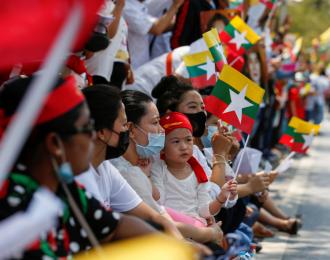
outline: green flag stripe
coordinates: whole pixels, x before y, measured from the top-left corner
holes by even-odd
[[[222,60],[222,58],[221,53],[214,47],[216,46],[213,46],[208,49],[210,50],[212,57],[213,55],[214,61],[215,62],[217,62]]]
[[[285,134],[289,135],[294,138],[294,142],[296,142],[303,143],[304,141],[303,136],[302,138],[302,134],[295,132],[295,128],[288,126],[286,130],[285,129]]]
[[[233,27],[230,23],[225,27],[225,31],[233,38],[234,38],[234,31],[238,31],[234,28],[236,27]],[[252,44],[251,44],[248,39],[246,39],[249,43],[247,44],[242,44],[242,47],[247,50],[251,48],[254,45]]]
[[[224,82],[220,80],[218,80],[216,84],[216,87],[213,88],[212,95],[215,96],[220,99],[224,102],[229,105],[231,102],[230,95],[230,91],[228,90],[231,90],[236,93],[240,93],[235,89],[233,88],[229,85]],[[245,108],[244,108],[242,112],[246,115],[253,119],[255,119],[256,118],[259,107],[259,105],[249,99],[250,98],[245,97],[246,100],[250,102],[253,106]]]
[[[204,70],[198,67],[199,66],[204,65],[207,63],[203,63],[195,66],[186,66],[187,69],[189,74],[190,78],[192,78],[207,74],[207,71]]]

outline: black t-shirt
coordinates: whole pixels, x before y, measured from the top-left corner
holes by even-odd
[[[46,234],[41,236],[29,246],[29,247],[23,254],[22,259],[63,259],[70,258],[72,254],[80,252],[89,249],[91,246],[85,232],[72,212],[67,201],[63,190],[60,187],[56,194],[64,204],[64,210],[59,214],[57,226]],[[101,241],[110,235],[116,229],[121,214],[107,210],[94,198],[80,186],[75,182],[67,186],[98,240]],[[33,195],[39,187],[38,183],[28,175],[24,173],[16,173],[11,173],[0,189],[0,221],[20,211],[25,211],[32,200]]]

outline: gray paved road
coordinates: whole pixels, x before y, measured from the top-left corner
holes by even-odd
[[[310,151],[309,156],[295,162],[293,170],[287,173],[278,180],[274,185],[272,194],[278,201],[282,208],[292,215],[299,213],[303,214],[304,227],[300,231],[298,236],[291,236],[281,233],[277,233],[275,238],[263,241],[264,248],[263,252],[257,256],[257,259],[280,259],[285,260],[308,259],[330,259],[330,124],[329,117],[322,127],[322,135],[316,138]]]

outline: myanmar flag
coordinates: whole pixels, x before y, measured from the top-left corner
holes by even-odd
[[[212,91],[211,95],[204,99],[207,111],[215,115],[224,121],[245,132],[246,133],[250,134],[253,128],[255,118],[256,118],[259,107],[259,105],[262,101],[265,91],[255,83],[233,68],[228,65],[224,65],[216,85]]]
[[[239,16],[235,16],[219,35],[222,42],[228,46],[234,51],[241,55],[243,54],[255,44],[260,38]]]
[[[212,55],[214,59],[214,63],[216,64],[218,70],[221,71],[224,64],[228,64],[227,63],[226,57],[225,57],[223,48],[220,41],[219,35],[216,29],[214,28],[211,29],[211,30],[203,34],[203,37],[205,42],[208,47],[210,52]]]
[[[216,83],[216,79],[217,77],[215,63],[214,65],[212,54],[208,51],[204,51],[198,53],[190,54],[183,57],[183,60],[187,69],[192,85],[196,88],[201,89],[210,86],[214,86]]]
[[[280,143],[287,146],[291,148],[292,151],[298,152],[302,153],[306,151],[310,145],[311,139],[310,134],[314,135],[318,134],[320,127],[319,125],[316,125],[309,122],[303,120],[297,117],[292,117],[287,128],[282,136],[279,141],[279,143]]]
[[[290,150],[298,153],[306,153],[310,146],[314,138],[314,134],[312,131],[310,134],[306,134],[296,133]]]

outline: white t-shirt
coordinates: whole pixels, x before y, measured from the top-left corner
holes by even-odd
[[[151,92],[155,86],[161,79],[162,77],[166,76],[166,62],[168,54],[164,54],[154,59],[141,66],[134,71],[134,78],[135,80],[133,84],[128,85],[124,86],[124,90],[128,89],[133,90],[141,91],[150,96],[151,96]],[[190,47],[188,46],[185,46],[174,49],[172,53],[172,70],[177,74],[187,78],[189,77],[185,66],[183,62],[183,56],[189,53]]]
[[[150,60],[149,51],[149,32],[151,28],[157,19],[154,17],[148,14],[148,10],[146,4],[137,0],[126,0],[123,14],[126,21],[128,25],[128,45],[131,58],[131,63],[133,68],[135,69]]]
[[[158,189],[160,193],[160,198],[159,203],[164,206],[171,208],[175,210],[197,218],[207,218],[211,216],[209,209],[209,204],[212,200],[209,195],[208,191],[208,187],[207,183],[198,183],[197,179],[193,171],[191,173],[187,178],[180,180],[173,176],[169,171],[166,164],[163,160],[156,160],[153,164],[151,169],[152,175],[152,180],[154,184]]]
[[[93,53],[95,54],[90,58],[85,60],[86,67],[88,72],[92,75],[96,75],[104,77],[108,81],[110,81],[111,76],[113,68],[113,64],[116,59],[116,54],[117,56],[119,50],[122,49],[125,51],[125,43],[127,52],[127,25],[123,17],[121,17],[117,31],[113,38],[111,38],[109,46],[104,50]],[[111,14],[115,5],[114,5],[112,1],[108,0],[105,4],[103,8],[100,12],[100,14],[107,15]]]
[[[87,191],[91,193],[107,208],[111,208],[115,211],[122,212],[126,212],[135,208],[143,201],[133,189],[121,175],[117,169],[108,161],[103,161],[96,170],[91,166],[88,171],[76,177],[76,180],[84,185]]]
[[[170,41],[171,35],[172,37],[172,32],[167,32],[158,36],[152,35],[150,35],[150,44],[152,44],[150,52],[150,59],[153,59],[157,57],[170,51],[171,51]],[[159,18],[169,9],[173,2],[172,0],[145,0],[145,4],[147,5],[148,9],[148,13],[152,16]]]
[[[132,164],[122,157],[118,157],[120,158],[112,159],[111,161],[115,167],[119,170],[120,173],[126,180],[130,185],[142,199],[143,201],[158,212],[160,213],[164,213],[164,211],[157,203],[154,199],[152,195],[152,186],[150,180],[138,166],[133,166]]]

